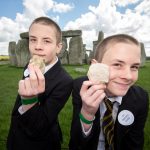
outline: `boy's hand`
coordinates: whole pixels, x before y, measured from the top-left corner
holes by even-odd
[[[88,120],[92,120],[99,107],[100,103],[101,103],[105,96],[105,92],[104,91],[106,87],[106,85],[104,84],[94,84],[90,81],[84,81],[80,91],[80,95],[82,99],[82,105],[81,112],[84,117]]]
[[[30,74],[31,75],[23,80],[20,80],[19,83],[19,87],[18,91],[20,95],[21,96],[25,98],[29,98],[37,96],[39,94],[44,92],[45,90],[45,80],[44,76],[40,70],[37,66],[34,66],[31,64],[30,63],[28,67]]]

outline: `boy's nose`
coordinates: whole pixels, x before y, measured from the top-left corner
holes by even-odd
[[[128,79],[128,80],[132,79],[132,73],[130,69],[131,68],[126,68],[125,70],[124,68],[123,74],[123,78]]]
[[[35,48],[38,49],[42,49],[42,43],[39,41],[37,41]]]

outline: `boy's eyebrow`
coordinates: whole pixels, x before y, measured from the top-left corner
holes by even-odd
[[[30,35],[29,38],[38,38],[36,36]],[[49,37],[45,37],[43,38],[44,40],[47,39],[51,40],[51,38]]]
[[[135,63],[132,65],[140,66],[140,63]]]
[[[37,38],[34,36],[30,35],[29,38]]]
[[[113,62],[125,63],[125,62],[119,59],[114,59]]]
[[[119,59],[114,59],[116,60],[112,60],[114,61],[123,62],[121,63],[125,62]]]
[[[125,64],[125,62],[119,59],[116,59],[112,61],[116,61],[120,63]],[[140,65],[140,62],[136,62],[138,63],[133,63],[133,65]]]
[[[50,39],[51,41],[51,38],[49,37],[45,37],[42,39]]]

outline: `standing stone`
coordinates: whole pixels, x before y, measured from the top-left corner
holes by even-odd
[[[89,64],[89,57],[87,53],[85,55],[85,64]]]
[[[71,64],[75,65],[78,64],[82,64],[83,59],[87,59],[87,56],[85,56],[85,52],[83,50],[82,33],[82,31],[80,30],[70,30],[66,31],[62,31],[62,37],[63,47],[59,55],[58,56],[62,64]],[[21,40],[19,40],[16,46],[15,51],[17,63],[16,66],[20,67],[24,67],[29,60],[30,59],[29,46],[28,48],[29,33],[27,32],[23,32],[25,33],[20,33],[20,36]],[[69,45],[69,51],[68,49],[67,38],[71,38]]]
[[[19,40],[16,46],[16,54],[18,65],[16,66],[20,67],[24,67],[26,65],[30,58],[29,47],[29,41],[26,39],[22,39],[20,40]]]
[[[86,44],[83,44],[82,56],[82,60],[83,64],[86,64],[87,63],[86,56]]]
[[[93,52],[92,50],[89,56],[89,60],[90,60],[94,58],[94,53],[95,55],[96,48],[98,44],[99,43],[104,39],[104,35],[103,31],[99,31],[98,38],[98,40],[97,41],[93,41]],[[91,61],[89,61],[89,62],[90,62]]]
[[[97,44],[100,42],[104,39],[104,34],[103,31],[100,31],[98,35],[98,40],[97,41],[93,41],[93,54],[95,54],[95,50],[96,50]],[[94,56],[94,55],[93,56]]]
[[[104,39],[104,35],[103,31],[100,31],[98,37],[98,41],[100,42]]]
[[[93,53],[91,53],[91,58],[94,58],[94,56],[97,44],[100,42],[98,41],[93,41]]]
[[[87,64],[90,64],[92,59],[93,59],[92,54],[93,56],[93,51],[91,50],[87,50],[86,48],[86,53],[87,51],[86,56],[86,60]]]
[[[139,43],[141,44],[141,66],[144,66],[146,60],[146,56],[144,44],[143,43]]]
[[[22,32],[24,33],[20,33],[20,38],[23,39],[29,39],[29,32]]]
[[[80,30],[70,30],[66,31],[62,31],[62,36],[65,37],[71,37],[82,36],[82,31]]]
[[[88,60],[88,64],[90,64],[92,59],[94,58],[94,52],[92,51],[90,51]]]
[[[62,64],[68,64],[68,60],[69,62],[68,57],[68,53],[67,48],[68,48],[67,44],[67,40],[64,36],[62,39],[62,48],[59,54],[58,55],[59,58]]]
[[[65,50],[63,54],[63,56],[64,57],[60,58],[61,64],[65,65],[63,64],[69,64],[69,60],[68,55],[69,55],[67,50]]]
[[[74,36],[76,37],[72,37],[70,40],[69,45],[69,64],[82,64],[82,58],[83,44],[82,37],[80,36]]]
[[[9,43],[8,51],[9,55],[10,65],[12,66],[16,66],[17,64],[17,60],[15,51],[16,47],[16,42],[14,41],[10,42]]]

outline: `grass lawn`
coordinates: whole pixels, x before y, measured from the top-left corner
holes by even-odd
[[[2,60],[6,61],[4,60],[9,60],[9,56],[7,55],[8,56],[4,55],[0,55],[0,62]]]
[[[18,82],[19,80],[22,76],[22,70],[24,69],[20,68],[12,67],[8,65],[0,65],[0,114],[0,150],[6,150],[5,145],[9,127],[10,123],[10,115],[15,101],[17,90]],[[67,148],[68,147],[69,135],[71,120],[72,115],[72,111],[71,96],[64,108],[61,112],[59,116],[61,126],[64,137],[64,142],[62,146],[63,148]],[[150,95],[150,78],[149,80],[150,72],[150,61],[147,61],[145,67],[140,68],[139,79],[137,83],[137,84],[141,86],[149,92],[149,97]],[[87,65],[81,66],[69,66],[65,65],[64,67],[72,76],[74,78],[81,76],[86,74],[88,67]],[[144,150],[149,150],[150,148],[150,111],[149,114],[146,124],[145,131],[145,139]],[[85,69],[83,73],[80,68]]]

